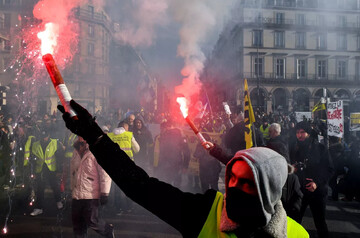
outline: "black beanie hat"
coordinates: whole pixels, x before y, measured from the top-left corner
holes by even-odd
[[[295,127],[296,131],[300,129],[302,129],[309,134],[310,134],[312,129],[311,128],[310,123],[306,121],[302,121],[298,123],[297,123]]]

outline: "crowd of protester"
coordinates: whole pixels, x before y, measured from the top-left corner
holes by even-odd
[[[123,131],[129,131],[141,150],[133,150],[131,158],[138,165],[150,174],[179,188],[196,192],[204,192],[210,188],[219,190],[218,181],[222,167],[218,161],[204,150],[200,143],[192,155],[181,129],[186,129],[187,125],[183,119],[168,113],[154,113],[143,110],[137,111],[128,110],[125,114],[117,112],[111,113],[98,112],[94,114],[97,122],[105,133],[115,133],[116,129]],[[70,188],[69,161],[65,154],[71,152],[75,141],[69,142],[72,136],[66,129],[59,113],[39,115],[35,113],[30,116],[24,116],[0,115],[0,169],[2,190],[6,190],[16,186],[28,188],[28,195],[35,193],[40,198],[39,194],[41,190],[36,184],[45,182],[29,179],[32,174],[36,173],[36,163],[33,154],[28,152],[27,143],[38,141],[48,137],[57,141],[57,169],[53,170],[48,164],[49,173],[54,173],[53,179],[57,179],[60,188],[59,192],[69,192]],[[330,199],[337,201],[340,197],[343,201],[360,200],[360,151],[360,139],[356,134],[348,135],[344,138],[330,137],[327,141],[326,124],[323,120],[306,121],[311,127],[304,129],[312,139],[322,144],[329,153],[334,169],[329,182],[331,189]],[[254,145],[266,147],[274,150],[283,155],[289,164],[295,162],[291,158],[291,146],[297,143],[297,132],[299,124],[292,113],[265,113],[255,109],[255,122],[253,127],[254,137]],[[206,113],[200,118],[194,118],[195,123],[204,135],[207,142],[212,140],[207,133],[218,133],[222,139],[219,146],[232,157],[239,149],[245,149],[241,131],[244,116],[241,109],[233,108],[233,113],[218,112]],[[125,199],[119,191],[114,191],[114,183],[109,194],[111,202],[107,205],[116,207],[115,212],[119,214],[126,212],[134,212],[134,206],[127,201],[124,206],[119,206],[118,201]],[[186,173],[192,156],[198,161],[198,173]],[[59,195],[55,190],[56,185],[50,183],[55,195],[58,209],[63,209]],[[149,129],[151,125],[159,125],[159,130],[156,135]],[[302,171],[304,164],[293,164],[295,168]],[[294,220],[302,221],[294,216]],[[278,132],[276,136],[271,135]]]

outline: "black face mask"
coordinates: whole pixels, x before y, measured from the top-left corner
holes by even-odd
[[[300,141],[298,140],[297,142],[300,147],[308,147],[309,146],[310,138],[309,136],[308,139],[307,137],[304,141]]]
[[[261,227],[266,225],[266,221],[260,200],[258,196],[251,195],[242,191],[243,190],[236,188],[232,187],[227,189],[226,200],[226,211],[229,218],[233,221],[243,226],[248,228]]]

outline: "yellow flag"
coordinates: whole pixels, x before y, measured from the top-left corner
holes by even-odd
[[[326,108],[325,104],[321,102],[321,99],[314,107],[312,111],[313,112],[319,111],[322,110],[326,110]]]
[[[248,86],[246,78],[244,81],[244,113],[245,131],[245,135],[246,149],[250,148],[253,146],[252,135],[252,125],[255,121],[255,118],[253,110],[251,103],[250,96],[248,89]]]

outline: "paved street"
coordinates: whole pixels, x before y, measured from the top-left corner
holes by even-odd
[[[72,237],[72,229],[69,203],[62,212],[58,213],[55,207],[55,203],[50,196],[43,214],[36,217],[30,217],[26,212],[22,206],[25,203],[17,201],[16,197],[13,201],[13,210],[8,223],[9,234],[0,237],[29,238],[39,238],[43,237],[64,238]],[[129,214],[115,215],[110,209],[103,211],[103,215],[107,221],[114,224],[115,230],[116,237],[148,238],[152,237],[161,238],[177,238],[182,236],[177,231],[148,212],[138,207],[137,212]],[[360,202],[329,201],[327,207],[327,221],[332,238],[353,238],[360,237]],[[317,237],[310,212],[308,211],[304,220],[303,225],[309,232],[312,237]],[[8,205],[4,195],[1,200],[1,217],[0,224],[2,229],[5,221],[5,212]],[[89,229],[89,238],[100,237],[93,231]]]

